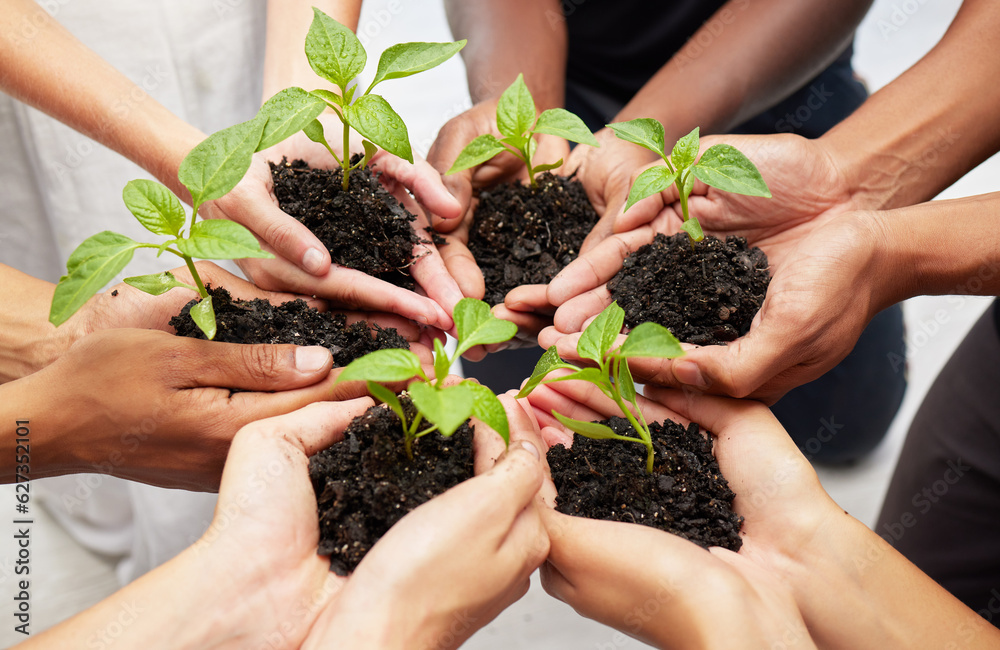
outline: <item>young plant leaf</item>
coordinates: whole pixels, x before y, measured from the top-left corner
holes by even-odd
[[[556,346],[550,346],[538,361],[530,378],[517,395],[517,399],[523,398],[530,394],[542,381],[548,373],[561,368],[576,370],[580,369],[576,366],[563,362],[559,356]]]
[[[304,134],[312,141],[327,147],[329,146],[325,138],[324,129],[322,123],[315,119],[306,125],[303,129]]]
[[[607,439],[634,440],[631,438],[618,435],[609,426],[596,422],[587,422],[567,417],[553,411],[552,415],[567,428],[572,431],[585,437],[593,439]]]
[[[711,147],[703,154],[699,162],[693,168],[694,175],[706,184],[721,190],[744,195],[771,198],[771,193],[756,167],[747,157],[729,144],[719,144]]]
[[[560,159],[554,163],[545,164],[541,164],[532,168],[532,173],[539,173],[551,170],[560,167],[563,163],[563,159]]]
[[[523,78],[523,74],[519,74],[516,80],[504,91],[498,102],[496,115],[497,119],[497,127],[501,134],[508,136],[516,136],[523,135],[531,129],[536,117],[536,106]]]
[[[594,320],[583,332],[578,342],[577,351],[581,358],[592,360],[598,364],[602,364],[605,356],[611,349],[624,324],[624,310],[615,302],[611,302]]]
[[[445,174],[449,175],[476,166],[507,150],[501,142],[494,136],[490,134],[484,134],[474,139],[462,150],[452,166]]]
[[[660,122],[651,118],[638,118],[625,122],[607,124],[606,126],[612,130],[618,138],[637,144],[665,158],[664,129]]]
[[[422,374],[420,358],[408,350],[392,349],[385,349],[372,352],[351,362],[340,374],[336,380],[335,384],[345,381],[365,380],[379,382],[401,382]]]
[[[116,276],[132,260],[135,249],[142,245],[125,236],[109,231],[103,231],[85,240],[76,248],[67,261],[67,274],[61,277],[55,290],[48,320],[57,327],[67,320],[95,294]]]
[[[178,237],[186,221],[185,211],[179,199],[167,188],[160,183],[143,179],[128,181],[123,191],[123,200],[127,208],[146,229],[156,234]]]
[[[391,46],[384,51],[381,55],[375,77],[368,89],[368,93],[376,84],[388,79],[402,78],[434,68],[452,57],[464,47],[467,42],[465,39],[456,42],[440,43],[418,42],[402,43]]]
[[[467,380],[462,384],[467,386],[472,393],[474,398],[472,415],[488,426],[501,436],[507,446],[509,444],[509,424],[506,413],[502,403],[489,387]]]
[[[343,108],[345,101],[341,96],[327,89],[317,89],[309,92],[310,94],[320,99],[330,106]]]
[[[427,420],[438,426],[439,433],[444,436],[450,436],[472,415],[474,403],[474,395],[469,386],[463,383],[438,390],[424,383],[416,382],[409,387],[409,394],[414,405]]]
[[[638,176],[630,189],[625,208],[626,211],[639,201],[665,190],[673,183],[676,177],[676,173],[670,171],[664,166],[657,165],[646,170]]]
[[[345,107],[344,115],[349,125],[364,137],[388,152],[412,163],[413,157],[406,127],[402,119],[394,110],[385,99],[377,95],[364,95],[354,103]]]
[[[273,255],[262,250],[256,237],[245,227],[235,222],[224,219],[213,219],[196,222],[192,228],[189,237],[178,241],[177,246],[181,252],[193,258],[210,259],[273,258]]]
[[[275,145],[300,131],[326,109],[327,104],[323,99],[298,87],[291,87],[278,92],[264,103],[257,115],[267,117],[260,141],[255,150],[260,151]]]
[[[621,347],[616,351],[616,355],[625,358],[674,358],[683,356],[684,352],[675,336],[666,328],[656,323],[645,322],[633,329]]]
[[[176,280],[175,276],[169,272],[163,272],[161,273],[125,278],[124,282],[148,294],[155,296],[161,295],[174,288],[181,287],[197,291],[197,288],[189,284]]]
[[[616,379],[616,384],[622,397],[633,404],[637,409],[637,393],[635,387],[633,378],[629,367],[627,358],[621,358],[618,365],[618,375]]]
[[[689,219],[681,224],[680,228],[687,233],[692,241],[699,242],[704,239],[704,234],[699,221],[695,217],[690,217]]]
[[[376,145],[367,140],[363,140],[362,143],[364,150],[364,156],[360,166],[363,168],[367,167],[373,156],[377,153],[378,149]]]
[[[587,367],[575,371],[569,374],[550,379],[546,379],[543,383],[547,384],[564,381],[575,380],[586,381],[593,384],[606,394],[608,391],[609,381],[606,375],[597,368]]]
[[[463,298],[457,303],[453,314],[458,336],[457,357],[476,345],[484,345],[505,342],[517,334],[517,327],[514,323],[494,317],[488,305],[482,301],[470,298]]]
[[[209,296],[202,299],[190,309],[190,315],[192,319],[199,328],[205,335],[208,340],[213,340],[217,332],[217,327],[212,297]]]
[[[363,71],[367,61],[367,55],[360,41],[351,30],[314,7],[314,17],[305,40],[305,52],[310,65],[317,75],[330,81],[341,88],[346,88],[350,82]]]
[[[699,127],[695,127],[691,132],[676,142],[673,148],[671,156],[671,161],[678,172],[681,170],[691,166],[696,160],[700,144]]]
[[[406,423],[405,411],[396,394],[391,390],[380,385],[372,381],[368,381],[367,386],[369,393],[374,397],[388,406],[399,418],[402,423]]]
[[[440,339],[434,338],[434,363],[435,377],[438,382],[443,382],[449,373],[450,367],[450,363],[447,352]]]
[[[554,135],[571,141],[596,147],[601,146],[583,120],[571,112],[561,108],[554,108],[542,112],[539,117],[534,129],[535,133]]]
[[[181,163],[178,173],[178,178],[190,192],[194,211],[205,201],[219,198],[234,188],[244,176],[249,168],[267,120],[267,116],[258,116],[253,119],[222,130],[211,135],[191,150]]]

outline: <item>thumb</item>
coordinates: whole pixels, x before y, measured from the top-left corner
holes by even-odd
[[[463,204],[446,186],[437,170],[426,161],[418,158],[412,164],[396,156],[380,151],[371,162],[371,166],[384,172],[385,176],[393,180],[411,192],[416,199],[427,212],[446,220],[458,219],[464,214],[467,204]],[[471,197],[471,182],[468,195]]]
[[[215,342],[190,339],[196,345],[194,351],[194,366],[188,374],[191,387],[219,387],[272,392],[289,390],[312,385],[325,378],[329,373],[333,363],[332,355],[328,349],[318,346],[307,346],[264,344],[251,345]]]

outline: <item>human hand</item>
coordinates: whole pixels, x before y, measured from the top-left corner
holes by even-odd
[[[539,455],[540,442],[532,419],[511,396],[501,396],[511,424],[512,439],[510,447],[493,465],[492,441],[500,439],[490,431],[483,441],[477,424],[477,477],[464,482],[409,513],[378,542],[353,573],[334,604],[321,615],[304,647],[327,647],[334,642],[338,647],[395,648],[455,648],[526,592],[530,575],[548,554],[548,541],[534,503],[543,483],[544,465]]]
[[[288,345],[240,345],[177,337],[160,331],[121,329],[98,331],[78,341],[55,362],[17,382],[34,420],[50,434],[35,456],[39,475],[95,471],[164,487],[211,491],[218,486],[223,463],[231,440],[241,426],[255,420],[292,411],[312,402],[342,396],[357,396],[357,387],[332,388],[332,356],[325,348]],[[230,393],[235,388],[246,392]]]

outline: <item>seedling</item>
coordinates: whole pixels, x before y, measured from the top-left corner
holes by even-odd
[[[653,118],[640,118],[625,122],[608,124],[618,138],[637,144],[657,154],[663,159],[665,166],[652,167],[639,175],[630,190],[625,207],[626,211],[638,201],[664,190],[672,184],[677,187],[683,218],[682,228],[689,236],[692,244],[705,239],[700,223],[689,215],[688,200],[695,178],[715,188],[732,193],[770,198],[771,193],[756,167],[748,158],[733,146],[726,144],[712,145],[696,164],[700,141],[698,127],[676,142],[669,158],[666,156],[664,126]]]
[[[392,349],[375,351],[353,361],[341,373],[335,383],[366,379],[369,392],[389,407],[401,420],[407,457],[413,458],[412,445],[415,440],[435,431],[446,437],[452,435],[470,416],[474,416],[498,433],[509,444],[509,424],[502,403],[489,388],[469,379],[445,388],[444,383],[453,362],[473,346],[499,343],[511,339],[517,332],[516,324],[493,317],[486,302],[464,297],[457,303],[453,315],[458,335],[458,343],[454,356],[449,356],[438,338],[434,343],[434,378],[428,378],[415,354],[407,350]],[[397,394],[376,382],[401,382],[416,377],[420,379],[409,384],[409,396],[418,413],[409,422]]]
[[[538,134],[547,134],[561,137],[573,142],[599,147],[599,143],[581,119],[573,113],[561,108],[548,109],[536,117],[536,107],[532,96],[520,73],[514,83],[504,91],[498,102],[496,114],[497,129],[505,137],[498,139],[490,134],[480,135],[464,148],[447,174],[452,174],[486,162],[504,151],[510,152],[526,164],[531,188],[537,187],[535,178],[536,174],[559,167],[563,161],[533,165],[532,161],[537,145],[533,135]]]
[[[329,81],[339,88],[340,94],[323,89],[307,91],[299,87],[293,87],[280,91],[260,109],[277,124],[273,141],[261,148],[270,146],[301,130],[311,140],[324,146],[341,165],[343,172],[342,190],[348,191],[350,171],[366,166],[379,147],[412,163],[413,157],[407,129],[402,119],[383,97],[372,93],[375,86],[385,80],[407,77],[433,68],[447,60],[464,47],[466,41],[443,43],[410,42],[391,46],[382,53],[374,79],[364,92],[358,95],[359,85],[351,83],[365,68],[367,55],[360,41],[351,30],[314,7],[314,17],[306,38],[305,52],[310,65],[317,75]],[[326,140],[323,127],[317,118],[327,107],[336,114],[343,126],[343,155],[339,157]],[[352,166],[349,141],[352,128],[363,137],[364,156]]]
[[[541,357],[528,381],[516,397],[521,398],[531,393],[539,384],[571,380],[580,380],[592,383],[605,395],[614,401],[639,437],[619,435],[605,424],[576,420],[554,412],[553,416],[569,429],[588,438],[599,439],[613,439],[640,443],[647,448],[647,472],[652,474],[655,454],[649,426],[637,404],[637,395],[627,359],[644,357],[675,358],[684,354],[677,339],[663,326],[650,322],[642,323],[631,331],[621,346],[611,349],[624,324],[624,311],[613,301],[582,333],[577,346],[577,352],[580,357],[595,362],[599,367],[579,367],[561,360],[555,346],[550,347]],[[572,373],[553,379],[544,379],[551,371],[568,368]],[[631,403],[631,410],[625,403]]]
[[[194,264],[193,259],[273,258],[271,254],[262,250],[256,237],[242,225],[225,219],[197,221],[198,210],[204,202],[220,198],[234,188],[244,176],[263,138],[271,132],[268,118],[259,114],[253,119],[212,134],[189,152],[180,165],[177,178],[190,191],[192,208],[188,219],[181,202],[168,188],[156,182],[141,179],[129,181],[123,191],[123,200],[140,224],[152,233],[169,237],[163,243],[143,243],[111,231],[101,232],[83,241],[67,260],[67,272],[57,284],[48,320],[57,326],[66,321],[96,293],[128,265],[137,249],[150,248],[157,250],[157,256],[167,251],[183,259],[194,281],[194,286],[178,280],[169,272],[125,278],[125,282],[151,295],[160,295],[178,286],[198,292],[199,302],[190,309],[191,317],[208,339],[213,339],[216,333],[216,321],[212,300]]]

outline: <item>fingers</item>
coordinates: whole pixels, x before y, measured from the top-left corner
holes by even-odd
[[[503,521],[513,521],[523,509],[530,505],[542,484],[544,472],[539,449],[525,439],[512,444],[491,470],[452,489],[459,490],[466,485],[469,491],[475,490],[483,499],[497,499],[498,502],[492,510],[491,517],[496,517]]]
[[[372,159],[371,166],[384,172],[383,180],[387,177],[409,190],[420,204],[429,212],[442,219],[451,220],[461,218],[464,213],[464,206],[446,187],[439,172],[425,160],[418,158],[412,164],[398,157],[380,150]]]
[[[464,296],[480,299],[485,295],[485,281],[481,270],[465,243],[467,240],[468,224],[463,224],[451,234],[444,236],[446,243],[438,248],[439,253],[448,273],[457,283]]]
[[[602,285],[594,289],[568,300],[559,307],[553,319],[555,327],[560,332],[569,333],[582,332],[587,321],[597,315],[613,301],[606,286]]]
[[[250,431],[287,440],[300,449],[306,456],[310,456],[342,439],[343,431],[354,417],[360,416],[375,402],[368,397],[338,402],[316,402],[286,414],[256,421],[244,427],[240,433]]]
[[[569,264],[550,282],[547,296],[552,305],[560,306],[572,298],[607,283],[622,267],[623,261],[631,252],[652,241],[656,233],[652,228],[645,228],[611,236],[605,239],[592,249]]]
[[[330,350],[317,346],[275,345],[268,344],[248,345],[175,338],[171,345],[187,348],[181,367],[177,369],[179,387],[218,387],[267,392],[284,391],[314,384],[327,376],[332,368],[333,360]]]
[[[244,300],[263,299],[277,305],[298,299],[306,300],[310,307],[325,311],[326,303],[309,295],[284,292],[268,291],[231,273],[214,263],[207,261],[197,261],[195,265],[202,280],[207,285],[220,286],[226,288],[234,298]],[[184,281],[193,283],[189,270],[184,266],[171,271],[175,276]]]
[[[462,289],[450,272],[436,246],[418,244],[414,252],[415,260],[410,269],[413,277],[431,299],[438,303],[448,313],[453,313],[456,305],[464,296]]]
[[[648,399],[660,404],[691,421],[698,422],[703,428],[720,435],[738,427],[749,429],[757,427],[780,426],[768,408],[759,402],[707,395],[695,391],[647,386],[644,391]]]

